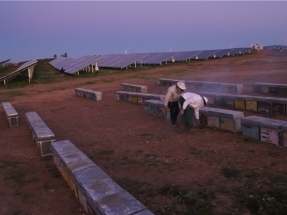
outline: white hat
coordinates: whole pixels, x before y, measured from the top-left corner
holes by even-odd
[[[184,83],[182,82],[178,82],[177,85],[180,89],[184,91],[185,89],[186,91],[186,87]]]

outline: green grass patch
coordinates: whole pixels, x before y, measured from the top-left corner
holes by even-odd
[[[287,194],[286,190],[274,190],[270,191],[264,192],[260,191],[257,191],[259,192],[249,194],[249,195],[246,201],[246,206],[250,212],[251,214],[266,215],[286,215],[287,213]]]
[[[0,85],[0,89],[9,89],[25,87],[25,86],[39,84],[45,84],[55,82],[59,82],[67,80],[80,79],[85,78],[96,77],[100,77],[113,75],[120,74],[116,79],[105,79],[101,82],[106,83],[110,83],[116,80],[120,80],[122,79],[126,80],[138,78],[137,79],[149,80],[161,77],[162,73],[158,72],[154,73],[144,74],[141,72],[151,69],[159,67],[160,68],[172,67],[173,64],[156,65],[150,66],[146,66],[128,67],[128,69],[101,69],[96,72],[90,72],[80,71],[79,75],[72,75],[64,73],[56,69],[49,64],[54,58],[48,59],[38,59],[37,63],[34,67],[33,76],[29,84],[28,71],[23,71],[12,80],[10,80],[5,86],[2,81]],[[16,65],[11,65],[1,70],[0,71],[0,77],[2,77],[16,71],[24,62],[22,62]],[[175,71],[167,72],[163,71],[165,77],[169,77],[171,78],[176,76],[185,74],[187,71]],[[84,84],[94,84],[98,81],[88,81]],[[190,64],[185,62],[186,63],[177,63],[180,64]],[[125,76],[120,76],[125,73]]]
[[[193,192],[184,187],[177,185],[167,185],[161,188],[160,188],[158,192],[162,195],[177,199],[177,202],[183,204],[186,208],[186,210],[180,211],[179,212],[179,208],[175,208],[171,206],[166,206],[168,207],[163,208],[161,214],[181,214],[186,215],[190,214],[201,215],[210,215],[214,214],[213,209],[213,207],[211,203],[211,200],[215,198],[214,192],[213,192],[209,190],[205,190],[201,192]]]
[[[236,178],[240,176],[240,171],[238,169],[230,167],[223,167],[221,171],[222,174],[227,178]]]

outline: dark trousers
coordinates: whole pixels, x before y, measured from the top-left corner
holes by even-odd
[[[179,114],[179,106],[178,102],[170,102],[169,101],[168,106],[170,110],[170,118],[173,125],[176,123],[178,114]]]
[[[184,112],[183,116],[184,122],[186,127],[197,127],[197,121],[196,121],[194,109],[188,106],[187,106]],[[182,97],[180,97],[179,102],[182,108],[184,101],[185,103],[185,99]]]

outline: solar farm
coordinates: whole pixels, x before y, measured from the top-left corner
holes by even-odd
[[[241,49],[241,54],[227,50],[209,50],[204,53],[197,52],[134,54],[99,56],[87,56],[76,59],[70,58],[57,58],[49,61],[48,65],[61,74],[77,75],[81,72],[94,72],[94,76],[66,80],[39,85],[33,78],[41,61],[37,60],[29,61],[19,66],[9,79],[3,78],[0,96],[3,113],[0,121],[1,151],[0,167],[2,178],[0,192],[0,214],[118,214],[170,214],[284,214],[286,210],[285,203],[287,199],[285,184],[287,171],[285,162],[287,155],[287,90],[286,83],[287,55],[284,51],[272,50],[263,50],[250,53],[250,49]],[[177,129],[171,126],[167,113],[161,111],[162,102],[168,87],[180,80],[185,81],[188,91],[197,92],[208,97],[209,105],[200,111],[203,128],[186,132],[179,116]],[[115,73],[105,76],[97,76],[96,72],[108,69],[125,70],[131,67],[139,67],[152,64],[148,69],[121,73]],[[8,88],[9,84],[17,80],[17,75],[27,72],[27,86],[19,88]]]

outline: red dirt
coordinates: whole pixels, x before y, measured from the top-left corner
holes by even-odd
[[[152,69],[107,76],[96,76],[88,79],[79,79],[58,83],[39,85],[32,85],[19,89],[3,90],[1,92],[20,91],[24,94],[10,99],[4,98],[0,101],[9,101],[19,113],[19,126],[10,128],[4,114],[1,116],[0,127],[0,176],[0,215],[31,215],[37,214],[54,215],[65,214],[81,215],[85,214],[78,201],[56,168],[51,156],[41,158],[36,147],[24,116],[25,112],[36,111],[47,125],[55,134],[57,140],[69,140],[87,155],[119,184],[137,198],[155,214],[184,214],[186,207],[175,198],[161,193],[162,189],[172,185],[186,188],[201,204],[211,204],[212,210],[198,214],[252,214],[246,205],[249,196],[273,190],[287,190],[284,181],[287,177],[287,149],[270,144],[243,139],[241,133],[234,133],[208,128],[187,132],[180,128],[173,128],[170,122],[162,118],[146,114],[143,106],[115,100],[115,91],[121,90],[121,83],[128,83],[146,85],[149,93],[165,94],[168,87],[157,85],[157,78],[167,78],[244,84],[244,94],[252,94],[252,82],[287,83],[287,57],[273,52],[262,51],[257,54],[187,63],[156,67]],[[74,88],[80,87],[103,92],[103,99],[98,102],[75,96]],[[239,176],[227,177],[223,174],[224,170],[238,170]],[[273,118],[287,120],[287,116],[273,116]],[[258,114],[245,111],[245,116]],[[95,85],[88,82],[97,81]]]

